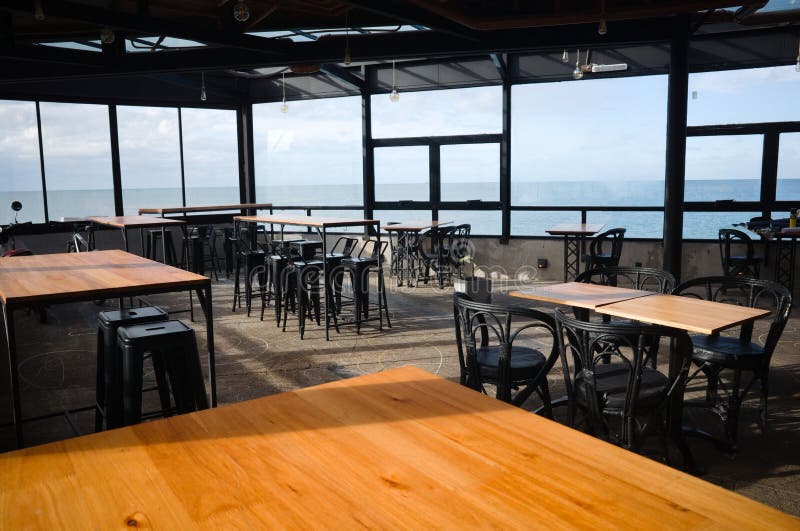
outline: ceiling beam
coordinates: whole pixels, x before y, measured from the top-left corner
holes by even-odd
[[[508,66],[506,62],[500,54],[496,53],[490,54],[490,58],[498,72],[498,73],[503,81],[507,81],[509,73]]]
[[[365,80],[354,74],[349,70],[333,64],[324,64],[320,66],[320,71],[329,76],[345,82],[351,85],[359,90],[363,90],[366,86]]]
[[[432,12],[425,8],[413,5],[408,2],[389,1],[375,2],[356,0],[345,0],[345,3],[362,10],[395,19],[399,23],[416,26],[424,26],[438,31],[444,34],[469,40],[478,40],[479,36],[472,30],[461,24]]]

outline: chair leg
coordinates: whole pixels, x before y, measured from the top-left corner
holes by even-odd
[[[170,388],[167,379],[167,369],[162,356],[161,352],[152,352],[150,357],[152,362],[158,388],[158,392],[161,406],[164,416],[170,416],[171,405],[170,396]]]
[[[97,356],[96,377],[96,389],[95,428],[95,432],[101,431],[103,427],[103,422],[107,406],[106,402],[105,375],[106,370],[104,356],[105,358],[104,348],[104,337],[102,332],[98,329],[96,345],[96,352],[104,354]]]
[[[737,451],[738,439],[738,426],[741,401],[740,391],[741,385],[741,370],[735,370],[730,393],[728,404],[727,418],[725,424],[726,437],[733,452]]]
[[[760,381],[761,386],[760,401],[760,409],[759,416],[762,433],[766,433],[768,428],[767,419],[767,412],[769,384],[769,370],[768,368],[757,374],[757,377]]]
[[[238,300],[239,306],[241,309],[240,292],[240,261],[238,253],[235,258],[233,267],[234,271],[234,292],[233,301],[232,312],[235,312]]]

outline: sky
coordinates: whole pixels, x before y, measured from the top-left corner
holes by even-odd
[[[593,79],[513,86],[512,93],[512,181],[663,181],[667,79],[666,75],[608,79]],[[289,102],[289,112],[280,113],[280,103],[258,104],[254,109],[256,174],[258,186],[362,184],[361,105],[359,97]],[[800,120],[800,73],[790,66],[698,74],[690,75],[688,125]],[[403,93],[395,104],[386,94],[373,96],[373,134],[376,138],[501,132],[501,90],[499,86],[425,92]],[[108,113],[106,106],[42,102],[41,111],[47,187],[54,189],[111,189]],[[171,108],[118,107],[123,188],[172,188],[180,186],[177,109]],[[187,187],[236,186],[238,181],[235,112],[185,108],[182,112]],[[41,189],[34,103],[0,101],[0,183],[6,191]],[[689,138],[687,142],[687,179],[759,179],[762,137],[733,136],[721,138]],[[453,146],[442,151],[443,182],[497,183],[499,171],[498,145]],[[375,151],[377,182],[427,183],[427,155],[424,148],[384,148]],[[800,177],[800,133],[781,136],[780,178]]]

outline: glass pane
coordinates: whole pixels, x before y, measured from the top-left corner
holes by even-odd
[[[255,170],[258,201],[271,202],[276,205],[341,205],[354,206],[363,204],[361,114],[361,101],[359,97],[348,97],[290,102],[288,113],[280,113],[280,102],[254,105]]]
[[[511,236],[549,236],[545,230],[562,223],[580,223],[581,219],[580,212],[568,211],[511,211]]]
[[[374,219],[380,220],[382,226],[392,223],[422,222],[427,223],[431,221],[432,215],[430,210],[376,210],[373,215]]]
[[[742,227],[737,225],[749,221],[752,217],[761,216],[762,212],[684,212],[683,238],[688,239],[718,239],[718,230],[722,228],[735,228],[747,231]],[[757,235],[751,234],[752,238],[757,239]]]
[[[686,178],[685,201],[712,201],[721,200],[756,201],[760,199],[760,185],[763,139],[763,135],[725,135],[727,136],[687,137],[686,152]]]
[[[604,226],[602,230],[604,231],[616,228],[626,228],[625,238],[652,238],[661,239],[663,234],[663,223],[664,219],[663,212],[636,212],[614,211],[591,211],[587,213],[587,223],[602,223]]]
[[[78,217],[94,215],[114,215],[115,210],[114,203],[108,112],[107,106],[99,105],[55,103],[44,102],[40,104],[49,215],[51,220],[58,220],[62,217]]]
[[[429,201],[429,150],[427,146],[410,146],[408,147],[391,147],[375,148],[374,153],[375,181],[375,197],[377,201],[399,201],[406,200]]]
[[[665,151],[667,76],[644,76],[627,78],[601,79],[520,85],[512,87],[512,205],[548,205],[657,206],[663,204]]]
[[[780,201],[785,200],[800,200],[800,133],[782,133],[779,139],[779,148],[778,169],[776,199]]]
[[[372,95],[372,130],[374,138],[388,138],[496,133],[500,133],[502,129],[502,88],[498,86],[487,87],[411,92],[401,92],[399,101],[392,103],[388,94]]]
[[[238,147],[235,110],[181,109],[182,116],[186,201],[188,206],[235,204],[240,203],[238,163]]]
[[[44,211],[36,117],[35,103],[15,101],[0,101],[0,223],[6,224],[14,220],[16,214],[19,221],[44,222]],[[23,209],[17,214],[9,207],[14,200],[23,203]]]
[[[761,68],[689,74],[689,94],[687,118],[689,125],[706,125],[787,121],[800,121],[800,109],[796,103],[797,95],[800,91],[800,78],[792,65]]]
[[[499,201],[499,182],[500,148],[499,143],[488,144],[446,145],[440,147],[441,201],[463,201],[470,200]]]
[[[117,110],[120,150],[120,158],[124,211],[125,215],[137,215],[140,208],[178,207],[182,205],[179,134],[177,109],[149,107],[119,106]]]
[[[471,224],[471,235],[486,235],[495,236],[501,233],[501,211],[457,211],[443,210],[439,212],[439,219],[442,221],[452,221],[454,225],[467,224]]]

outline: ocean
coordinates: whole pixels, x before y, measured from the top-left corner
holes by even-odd
[[[616,182],[576,181],[548,182],[512,182],[512,205],[602,206],[657,206],[663,203],[663,180]],[[289,186],[260,186],[256,191],[258,200],[300,207],[295,213],[302,213],[304,205],[358,205],[362,203],[362,189],[360,185],[344,184],[339,185]],[[100,190],[48,190],[48,207],[51,220],[92,215],[114,215],[112,189]],[[716,200],[759,201],[760,180],[688,180],[686,184],[686,201],[712,201]],[[587,213],[587,222],[604,224],[606,228],[626,227],[628,237],[661,239],[663,219],[662,212],[639,212],[599,211]],[[746,221],[761,212],[731,212],[709,213],[688,212],[684,216],[684,237],[688,239],[715,239],[719,228]],[[563,222],[580,222],[580,212],[546,211],[512,211],[511,226],[512,235],[544,235],[550,226]],[[161,207],[181,205],[181,193],[179,188],[125,189],[123,198],[125,214],[136,214],[139,207]],[[17,218],[21,221],[41,222],[44,218],[42,193],[34,191],[14,192],[0,191],[0,222],[7,223],[14,217],[9,205],[14,200],[22,201],[24,207]],[[496,235],[500,233],[501,216],[499,211],[455,211],[441,210],[440,220],[473,224],[472,233],[478,235]],[[492,183],[442,183],[442,201],[499,200],[499,185]],[[427,186],[418,184],[378,183],[376,187],[376,199],[386,201],[427,200]],[[238,190],[232,187],[210,188],[187,188],[187,205],[236,203],[240,200]],[[429,210],[397,210],[377,211],[375,217],[383,222],[430,219]],[[800,208],[800,179],[780,179],[777,194],[778,200],[796,200]],[[362,217],[360,210],[327,210],[314,213],[323,216]],[[776,213],[775,217],[787,217],[788,213]]]

